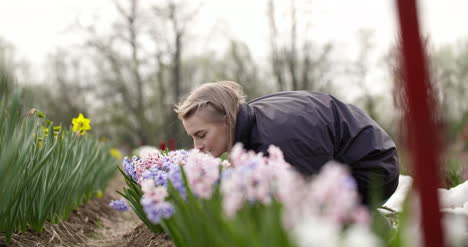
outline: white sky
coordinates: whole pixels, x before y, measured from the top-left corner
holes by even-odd
[[[38,67],[45,60],[45,56],[57,46],[65,47],[77,41],[76,36],[67,31],[68,27],[78,19],[85,22],[91,20],[91,16],[99,16],[103,22],[112,21],[112,1],[105,0],[0,0],[0,37],[14,44],[19,55]],[[353,52],[355,44],[357,30],[362,29],[374,30],[378,49],[383,52],[390,42],[394,41],[396,22],[393,0],[310,0],[306,11],[310,12],[312,27],[312,34],[318,42],[335,41],[344,54]],[[266,0],[205,0],[204,15],[201,21],[207,23],[226,23],[228,33],[248,43],[256,56],[261,57],[265,55],[268,33],[266,11]],[[434,44],[438,45],[466,37],[468,32],[464,27],[468,21],[468,0],[420,0],[424,29],[429,32]],[[202,33],[207,30],[202,29],[194,31]],[[282,3],[289,3],[283,0]]]

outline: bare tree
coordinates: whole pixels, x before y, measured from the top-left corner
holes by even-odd
[[[332,83],[333,77],[331,55],[333,48],[332,44],[328,43],[327,45],[317,47],[313,45],[311,41],[306,41],[303,46],[303,54],[302,61],[300,64],[301,67],[300,72],[302,76],[300,80],[302,81],[300,89],[307,90],[314,90],[328,92],[332,92],[334,89]]]
[[[373,37],[373,32],[368,30],[360,30],[358,33],[359,51],[355,60],[348,66],[346,71],[347,76],[353,80],[355,85],[359,87],[361,95],[359,97],[357,101],[371,117],[379,123],[379,115],[377,111],[378,103],[380,101],[378,96],[371,92],[369,87],[366,82],[367,82],[369,74],[369,70],[372,66],[370,59],[370,54],[374,51],[375,45],[372,39]]]
[[[131,53],[130,68],[136,90],[135,104],[134,109],[138,124],[137,133],[140,138],[141,144],[144,145],[148,144],[148,137],[146,131],[146,126],[148,122],[145,115],[146,108],[144,104],[145,100],[145,96],[143,93],[144,84],[140,70],[141,69],[140,56],[140,47],[138,40],[140,34],[138,25],[138,8],[139,0],[132,0],[128,9],[125,9],[119,2],[115,1],[115,5],[124,21],[123,30],[127,33],[122,38],[127,42],[130,47]]]
[[[283,91],[287,89],[284,76],[282,55],[279,47],[278,40],[278,28],[276,23],[275,10],[275,5],[274,0],[269,0],[268,5],[268,12],[267,12],[269,20],[270,26],[270,43],[271,49],[270,54],[271,64],[273,72],[274,77],[277,83],[279,91]]]
[[[27,83],[33,80],[31,76],[30,69],[30,63],[25,59],[18,56],[16,48],[13,44],[6,40],[0,37],[0,66],[7,70],[14,77],[21,83]]]
[[[188,1],[179,1],[171,0],[166,1],[162,4],[153,6],[152,10],[155,17],[160,25],[155,27],[153,37],[157,42],[164,42],[167,48],[165,52],[160,50],[157,54],[158,62],[160,68],[167,68],[169,72],[166,78],[170,89],[167,100],[165,105],[167,106],[165,116],[167,120],[169,131],[166,139],[171,138],[184,139],[185,134],[182,130],[180,123],[172,107],[181,97],[186,90],[183,87],[184,78],[183,77],[183,58],[186,45],[186,40],[189,33],[189,28],[193,23],[202,5],[191,6]],[[161,72],[158,75],[161,79],[165,74]],[[164,57],[168,57],[168,62],[164,63]]]
[[[5,69],[10,70],[14,68],[15,58],[15,49],[13,45],[6,41],[0,38],[0,66]]]
[[[154,137],[154,131],[152,126],[156,125],[148,115],[147,97],[151,97],[152,93],[149,86],[149,69],[147,63],[142,57],[148,56],[141,42],[147,31],[144,28],[145,22],[143,9],[141,8],[139,0],[132,0],[130,1],[114,1],[114,5],[119,18],[114,24],[113,29],[109,35],[101,35],[94,26],[86,27],[89,38],[86,44],[97,56],[93,57],[97,70],[97,75],[102,83],[101,87],[98,88],[96,97],[103,101],[108,105],[115,106],[118,111],[124,111],[129,121],[119,122],[127,124],[126,128],[133,131],[135,138],[132,144],[141,145],[145,145],[150,143]],[[106,110],[99,110],[100,113],[105,114]],[[115,114],[114,110],[106,114]],[[109,117],[107,121],[112,121],[113,117]]]
[[[320,46],[314,44],[309,36],[310,23],[306,20],[310,18],[308,13],[303,13],[299,11],[301,8],[295,0],[291,2],[288,11],[290,22],[285,22],[283,18],[278,18],[275,2],[274,0],[269,0],[267,13],[270,26],[270,62],[274,78],[276,82],[278,90],[313,90],[328,91],[332,90],[329,78],[331,73],[329,59],[333,47],[330,43]],[[281,30],[279,26],[286,27]],[[285,39],[281,37],[289,37],[289,39]],[[297,52],[300,46],[301,52]]]
[[[0,38],[0,97],[8,96],[14,87],[12,77],[14,77],[14,68],[13,64],[14,58],[14,49],[13,45],[5,41]]]
[[[296,14],[297,12],[295,2],[295,0],[291,0],[291,27],[290,36],[291,34],[290,43],[290,47],[287,53],[286,60],[287,65],[289,70],[291,81],[292,86],[292,90],[299,90],[300,88],[297,76],[297,59],[298,61],[296,48],[297,46],[297,18]]]
[[[468,61],[468,40],[462,40],[457,43],[450,45],[446,45],[435,50],[432,54],[432,61],[433,63],[432,70],[438,86],[440,94],[442,111],[444,114],[449,126],[451,137],[454,137],[457,132],[462,132],[464,127],[468,122],[468,104],[465,96],[468,94]]]
[[[50,70],[49,78],[47,80],[52,83],[45,83],[44,87],[52,88],[49,101],[50,105],[45,105],[46,109],[42,109],[50,115],[51,119],[66,126],[70,124],[72,118],[76,117],[80,112],[88,116],[90,103],[87,100],[86,95],[92,91],[93,87],[85,82],[85,78],[80,58],[73,56],[62,49],[58,49],[49,55],[48,66]]]
[[[211,68],[216,71],[216,76],[217,80],[232,80],[237,82],[242,85],[249,99],[251,99],[262,95],[269,92],[266,90],[265,84],[260,77],[258,66],[255,62],[248,46],[241,41],[231,40],[229,47],[223,57],[221,57],[219,61],[215,61],[217,65]]]

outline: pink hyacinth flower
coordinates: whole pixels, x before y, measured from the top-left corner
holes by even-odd
[[[193,150],[189,155],[187,159],[187,163],[185,166],[185,170],[187,177],[188,182],[193,193],[198,196],[206,199],[210,197],[213,191],[215,184],[219,178],[219,171],[221,160],[212,156],[212,155],[203,153],[197,150]]]

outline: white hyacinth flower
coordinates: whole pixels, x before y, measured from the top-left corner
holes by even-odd
[[[364,247],[362,246],[371,247],[375,247],[384,246],[384,245],[381,239],[380,239],[373,233],[369,227],[367,227],[360,225],[353,225],[351,228],[346,231],[343,239],[342,246],[351,247]]]
[[[298,247],[311,247],[315,246],[328,247],[335,247],[340,246],[340,225],[331,222],[327,220],[316,217],[310,217],[306,218],[295,226],[292,232],[295,239]]]

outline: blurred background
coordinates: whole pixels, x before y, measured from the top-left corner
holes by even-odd
[[[109,141],[126,154],[140,145],[157,145],[174,137],[178,148],[190,148],[192,144],[173,110],[173,106],[181,97],[200,84],[222,80],[233,80],[243,85],[249,99],[274,92],[286,90],[315,90],[329,93],[348,103],[352,103],[366,110],[398,143],[403,164],[406,156],[401,120],[405,105],[400,88],[402,77],[399,61],[400,52],[397,16],[393,0],[358,0],[350,1],[328,0],[117,0],[18,0],[12,1],[0,0],[0,67],[16,79],[15,87],[23,87],[23,105],[27,108],[35,108],[45,113],[49,119],[66,127],[71,126],[71,119],[82,113],[91,120],[92,134]],[[468,32],[462,23],[468,23],[468,2],[464,0],[419,0],[420,19],[428,57],[434,98],[441,105],[436,114],[444,141],[444,169],[448,169],[448,183],[457,183],[468,178],[468,143]]]

